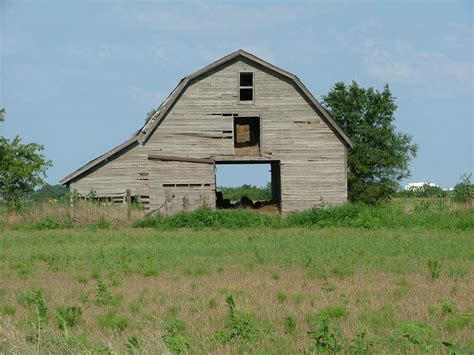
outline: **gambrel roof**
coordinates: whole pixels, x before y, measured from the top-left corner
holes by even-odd
[[[165,117],[179,96],[184,92],[190,81],[199,77],[220,66],[225,64],[238,57],[242,57],[271,70],[291,80],[313,106],[316,111],[320,113],[322,118],[345,145],[351,148],[353,144],[350,139],[342,130],[328,113],[304,85],[297,76],[267,62],[243,50],[238,50],[183,78],[176,87],[157,109],[151,112],[143,127],[139,130],[128,140],[111,150],[86,164],[82,167],[61,180],[60,183],[67,186],[73,180],[81,176],[98,165],[112,159],[130,147],[141,143],[145,143],[150,136]]]

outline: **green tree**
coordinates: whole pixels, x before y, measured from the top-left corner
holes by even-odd
[[[14,213],[20,206],[20,198],[26,194],[31,193],[35,187],[43,183],[43,178],[46,177],[46,169],[52,165],[51,161],[46,159],[40,152],[44,150],[43,146],[35,143],[23,144],[18,136],[11,140],[0,136],[0,191]],[[0,112],[0,122],[4,121],[5,112],[3,108]]]
[[[396,107],[395,100],[387,84],[381,92],[371,88],[362,88],[354,80],[349,86],[341,82],[335,84],[327,96],[323,97],[323,103],[338,124],[352,140],[354,144],[353,148],[348,150],[348,181],[349,199],[354,202],[376,203],[381,200],[389,198],[395,193],[401,180],[410,176],[409,163],[411,157],[416,157],[417,145],[412,143],[412,136],[397,132],[394,123]]]
[[[463,203],[466,207],[470,204],[474,196],[474,186],[471,182],[471,178],[472,174],[466,174],[461,175],[461,181],[454,186],[452,198],[455,202],[459,203]]]

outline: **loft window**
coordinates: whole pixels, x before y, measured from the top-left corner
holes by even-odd
[[[242,102],[249,102],[253,101],[254,93],[254,80],[253,73],[251,72],[243,72],[239,73],[239,100]]]
[[[258,156],[260,153],[260,121],[259,117],[234,117],[234,151],[236,156]]]

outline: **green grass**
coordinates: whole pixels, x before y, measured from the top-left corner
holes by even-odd
[[[473,319],[470,293],[473,283],[474,257],[474,240],[472,230],[458,227],[470,225],[471,211],[428,211],[407,213],[377,212],[368,206],[352,207],[301,212],[294,227],[288,227],[292,217],[268,217],[245,211],[224,212],[203,210],[170,218],[158,218],[157,228],[120,228],[115,226],[30,230],[5,228],[0,236],[0,334],[14,334],[5,342],[0,342],[0,352],[40,352],[63,353],[111,351],[115,353],[139,352],[244,353],[299,353],[339,349],[343,352],[403,353],[444,352],[441,340],[471,351],[474,344],[469,342]],[[380,225],[380,220],[411,218],[416,222]],[[449,226],[443,226],[432,217],[439,213]],[[353,225],[363,218],[371,222],[369,226]],[[250,221],[250,227],[243,227],[242,219]],[[423,226],[425,219],[431,221],[430,227]],[[399,206],[386,207],[399,211]]]
[[[285,228],[294,227],[349,227],[363,229],[398,228],[411,228],[461,231],[474,230],[474,209],[451,209],[441,200],[425,200],[409,208],[398,203],[375,206],[359,204],[349,204],[331,207],[317,207],[303,211],[292,213],[285,217],[279,215],[273,216],[264,215],[254,211],[244,210],[213,210],[202,208],[192,212],[182,212],[170,217],[163,217],[159,215],[155,217],[136,221],[134,227],[149,227],[161,229],[191,228],[195,229],[210,228],[223,228],[230,229],[260,227]]]
[[[89,230],[35,231],[25,233],[18,231],[7,231],[0,240],[0,258],[2,266],[10,272],[24,273],[11,266],[26,265],[33,270],[42,265],[55,270],[92,270],[100,278],[100,270],[114,270],[118,272],[146,274],[152,276],[161,271],[178,268],[191,274],[204,274],[231,265],[243,265],[249,267],[259,264],[270,264],[305,267],[310,270],[326,270],[342,278],[356,271],[367,270],[392,271],[400,273],[418,271],[429,275],[428,260],[442,261],[441,275],[448,269],[472,262],[474,255],[474,240],[471,232],[437,232],[420,230],[412,232],[394,229],[369,231],[346,228],[320,229],[316,230],[296,228],[275,230],[259,229],[250,229],[207,231],[163,231],[103,230],[100,235]]]

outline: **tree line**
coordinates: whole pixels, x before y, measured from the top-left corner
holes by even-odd
[[[341,82],[336,83],[327,95],[323,96],[322,104],[353,142],[353,147],[347,152],[348,197],[351,202],[362,202],[372,204],[388,199],[396,195],[402,180],[410,176],[409,161],[416,156],[418,148],[410,135],[397,131],[394,124],[396,108],[395,98],[386,84],[381,92],[371,87],[367,88],[361,87],[354,80],[349,85]],[[0,193],[13,211],[20,207],[22,197],[32,194],[38,186],[43,185],[47,170],[53,163],[43,155],[44,146],[36,143],[23,143],[19,135],[10,140],[0,135]],[[271,200],[271,188],[270,184],[263,188],[247,185],[238,188],[220,187],[224,195],[231,200],[240,198],[244,194],[253,200]],[[471,198],[473,193],[470,175],[465,175],[457,189],[460,199]],[[0,109],[0,125],[5,119],[5,109]],[[49,189],[51,194],[60,188]],[[431,190],[427,193],[436,193]]]

